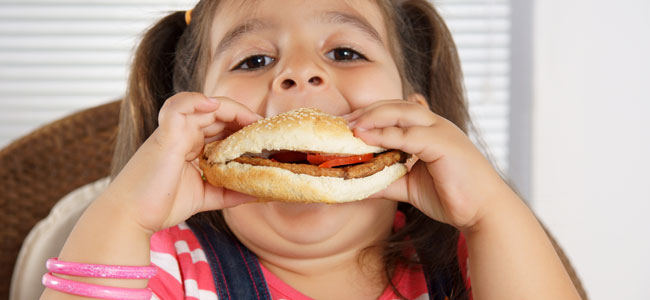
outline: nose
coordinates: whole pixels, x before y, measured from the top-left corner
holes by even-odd
[[[270,93],[266,99],[265,109],[260,114],[271,116],[300,107],[312,107],[336,115],[338,115],[352,111],[345,97],[341,94],[334,81],[334,73],[329,73],[326,63],[317,55],[310,55],[309,50],[298,46],[295,51],[285,52],[285,56],[277,62],[278,70],[271,82]]]
[[[295,87],[295,88],[299,88],[297,82],[292,78],[283,78],[280,84],[280,90],[289,90]],[[309,78],[305,84],[306,85],[314,87],[318,87],[322,85],[323,81],[322,77],[318,76],[313,76]],[[303,81],[298,81],[301,82]]]
[[[295,57],[286,63],[284,67],[276,77],[272,84],[274,92],[279,93],[295,92],[298,93],[312,91],[319,91],[325,89],[329,84],[326,73],[318,64],[317,62],[301,57]]]

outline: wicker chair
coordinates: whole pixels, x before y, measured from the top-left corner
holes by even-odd
[[[38,221],[46,217],[56,202],[71,191],[79,187],[109,175],[111,161],[117,130],[120,102],[116,101],[76,113],[47,125],[14,142],[0,151],[0,242],[0,299],[8,299],[10,282],[16,259],[23,241],[30,230]],[[583,299],[587,299],[585,292],[572,266],[555,240],[551,238],[558,253]]]
[[[120,105],[119,100],[76,113],[47,125],[15,141],[0,151],[0,235],[0,299],[8,299],[11,275],[23,240],[36,223],[47,216],[51,208],[58,200],[71,191],[81,186],[107,176],[110,170],[110,164],[115,143]]]

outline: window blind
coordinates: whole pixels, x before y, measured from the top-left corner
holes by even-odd
[[[92,1],[70,0],[2,0],[0,4],[0,147],[40,126],[78,110],[110,101],[122,97],[126,86],[127,69],[134,48],[142,32],[155,21],[171,11],[188,9],[195,4],[196,0],[98,0]],[[509,31],[509,0],[440,0],[435,2],[452,31],[460,52],[471,115],[500,168],[507,170],[508,141]]]
[[[510,0],[439,0],[434,1],[452,33],[458,49],[462,66],[470,113],[478,134],[471,136],[476,143],[480,139],[485,143],[488,153],[500,169],[507,174],[508,168],[509,105],[510,33]]]

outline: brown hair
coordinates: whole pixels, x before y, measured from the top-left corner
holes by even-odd
[[[122,104],[117,147],[113,158],[112,175],[116,175],[144,141],[157,127],[157,115],[165,100],[174,94],[183,91],[201,91],[209,58],[210,26],[219,4],[219,0],[201,0],[192,11],[192,23],[187,27],[184,12],[173,12],[149,29],[138,46],[131,69],[126,96]],[[403,82],[405,94],[420,93],[426,98],[432,111],[450,120],[465,132],[470,124],[465,98],[459,58],[451,35],[442,18],[427,0],[378,0],[377,4],[382,12],[391,41],[395,41],[390,46]],[[445,278],[445,289],[452,299],[469,299],[458,263],[457,253],[458,229],[431,219],[409,204],[400,203],[398,209],[406,214],[406,225],[380,245],[383,252],[386,278],[390,279],[395,266],[400,263],[423,266],[425,274],[439,274]],[[187,223],[208,222],[221,232],[231,234],[220,211],[200,213],[190,218]],[[418,255],[417,261],[405,256],[405,249],[416,248]],[[395,286],[389,281],[392,287],[400,295]]]

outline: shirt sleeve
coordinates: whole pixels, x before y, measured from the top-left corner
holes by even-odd
[[[462,232],[459,236],[457,251],[458,262],[461,269],[461,273],[463,277],[466,289],[470,292],[470,299],[473,299],[471,292],[471,285],[469,265],[469,261],[467,245],[466,240]]]
[[[151,262],[156,267],[158,272],[156,276],[150,279],[148,287],[153,291],[154,295],[153,299],[165,299],[216,300],[217,296],[211,271],[204,252],[193,233],[184,222],[176,226],[155,233],[151,239]]]

